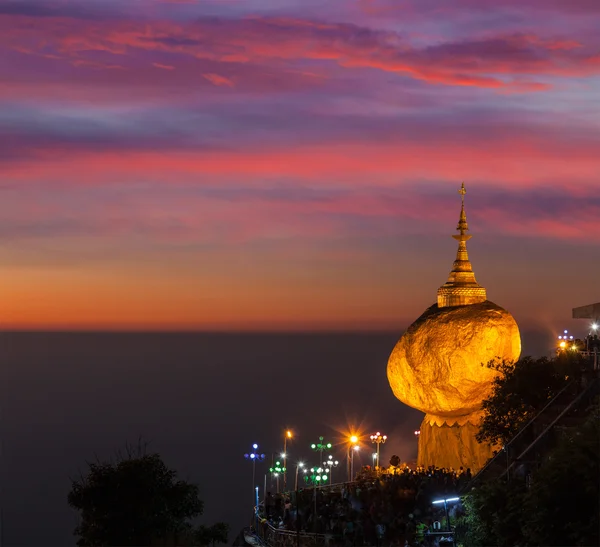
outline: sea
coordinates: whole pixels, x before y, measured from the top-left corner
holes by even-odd
[[[385,364],[402,331],[373,333],[134,333],[0,332],[1,379],[0,422],[0,537],[2,546],[75,546],[74,530],[79,518],[66,502],[73,481],[86,473],[88,461],[115,461],[130,447],[144,446],[147,452],[158,452],[181,479],[199,484],[205,510],[198,522],[209,525],[219,520],[231,524],[230,540],[250,521],[255,486],[275,492],[278,486],[267,470],[281,456],[284,430],[289,427],[295,435],[287,447],[287,485],[292,486],[298,461],[318,465],[309,445],[321,437],[334,444],[332,454],[339,464],[333,471],[333,483],[346,478],[346,451],[344,439],[352,427],[368,434],[379,430],[389,436],[386,444],[381,446],[382,466],[393,454],[408,462],[416,458],[416,434],[423,415],[395,400],[387,381]],[[522,334],[529,354],[543,354],[548,343],[542,333]],[[251,464],[244,456],[256,442],[266,462],[257,464],[254,483]],[[365,444],[355,465],[368,464],[371,459],[373,447]]]

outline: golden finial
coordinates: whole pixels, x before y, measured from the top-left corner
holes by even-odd
[[[459,222],[457,226],[457,230],[460,231],[461,236],[464,236],[468,230],[468,226],[466,218],[466,214],[464,208],[464,201],[466,193],[466,190],[463,182],[458,192],[461,196],[461,210],[459,220]],[[456,236],[455,239],[459,239]]]
[[[466,242],[473,236],[467,235],[468,227],[464,205],[464,199],[466,192],[464,181],[458,191],[461,196],[461,210],[457,229],[461,234],[451,236],[459,242],[456,258],[455,260],[447,282],[438,291],[438,306],[443,307],[457,305],[466,305],[481,302],[486,300],[486,290],[478,284],[474,275],[467,251]]]

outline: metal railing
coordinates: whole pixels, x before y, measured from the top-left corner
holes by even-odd
[[[496,455],[492,457],[480,471],[465,486],[464,491],[468,491],[479,482],[483,478],[491,479],[498,478],[510,465],[514,459],[514,456],[511,460],[511,453],[515,456],[519,449],[513,450],[521,440],[525,435],[530,433],[535,425],[545,416],[551,412],[554,405],[564,397],[576,384],[577,380],[572,380],[552,398],[548,402],[539,412],[530,419],[525,424],[508,443],[501,448]]]
[[[492,458],[486,464],[463,489],[463,493],[469,490],[484,478],[490,480],[502,477],[510,478],[510,473],[529,451],[538,443],[567,415],[578,405],[585,396],[590,394],[599,381],[597,374],[588,386],[581,388],[581,378],[573,379],[546,404],[543,409],[530,419],[504,447]],[[540,430],[536,432],[536,428],[543,428]]]
[[[325,534],[311,533],[300,530],[287,530],[274,527],[267,519],[260,515],[260,508],[255,508],[255,513],[258,517],[259,523],[257,534],[268,547],[320,547],[328,545],[333,536],[332,534]]]
[[[531,463],[535,465],[540,464],[540,457],[535,457],[529,461],[525,461],[525,457],[536,447],[540,453],[539,447],[542,443],[549,444],[554,444],[548,439],[551,433],[564,417],[568,416],[575,409],[581,408],[583,404],[588,404],[597,393],[600,386],[600,378],[596,377],[575,397],[570,404],[566,406],[554,420],[517,456],[506,470],[501,474],[500,479],[506,476],[518,465],[524,463]],[[542,452],[546,452],[549,446],[545,446]]]

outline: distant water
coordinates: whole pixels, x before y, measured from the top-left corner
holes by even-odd
[[[231,524],[231,541],[250,516],[252,479],[251,465],[242,457],[254,441],[268,454],[281,451],[282,441],[278,435],[287,425],[299,433],[288,449],[290,455],[288,485],[293,481],[293,462],[299,458],[316,464],[308,446],[320,435],[339,443],[346,424],[363,422],[367,432],[379,428],[391,437],[383,447],[382,463],[394,453],[407,460],[416,455],[414,431],[423,416],[394,399],[386,380],[386,363],[399,333],[353,334],[53,333],[0,333],[1,371],[1,443],[0,494],[3,546],[63,546],[76,544],[72,531],[78,520],[66,503],[71,478],[84,470],[86,460],[109,458],[142,435],[184,479],[199,483],[205,504],[204,523],[223,520]],[[335,454],[342,465],[334,471],[341,480],[345,474],[342,447]],[[266,465],[257,465],[257,483],[262,487]],[[369,460],[372,448],[366,446],[362,457]]]

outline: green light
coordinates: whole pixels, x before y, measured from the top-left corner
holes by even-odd
[[[321,479],[321,477],[317,475],[316,477],[315,477],[317,481],[320,481]]]
[[[311,447],[312,449],[316,449],[316,445],[314,444],[312,444]]]
[[[329,450],[332,446],[332,445],[331,443],[327,443],[327,445],[326,445]]]

